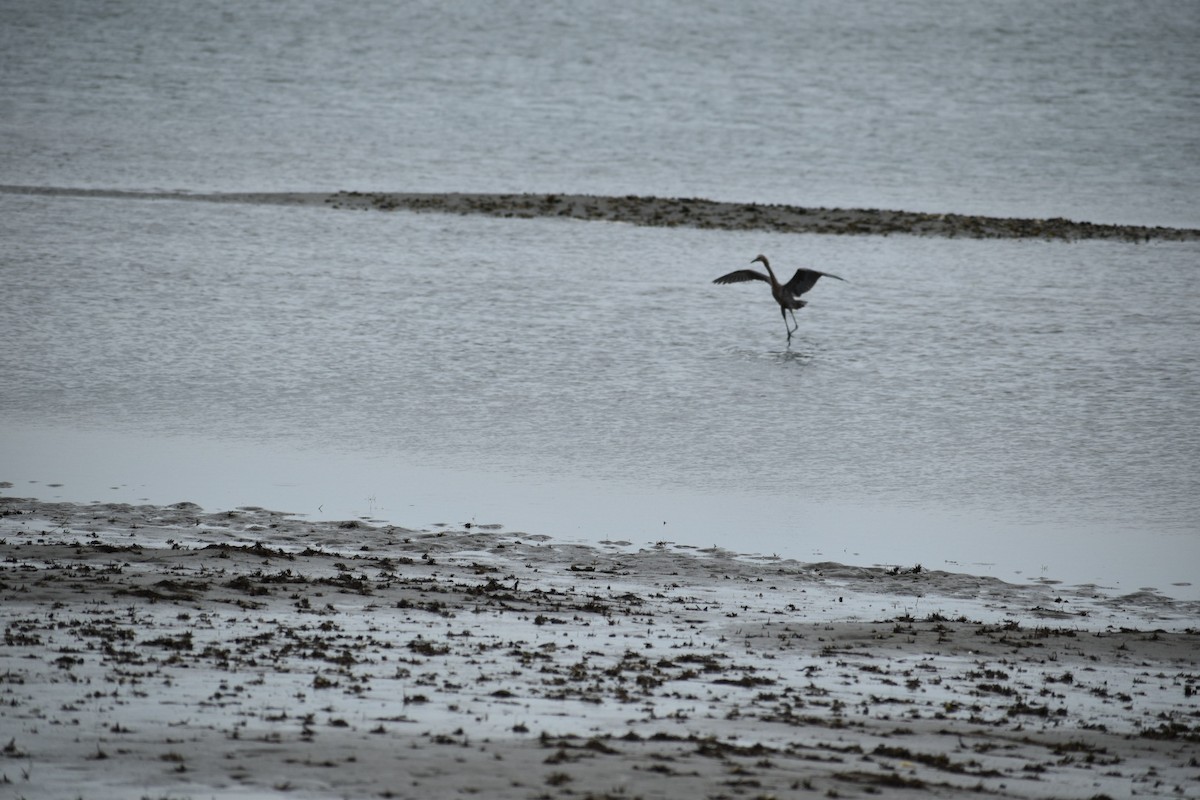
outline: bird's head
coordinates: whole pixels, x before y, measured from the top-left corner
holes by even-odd
[[[760,254],[754,259],[753,259],[751,263],[757,263],[761,262],[765,266],[769,264],[767,257],[764,255]]]

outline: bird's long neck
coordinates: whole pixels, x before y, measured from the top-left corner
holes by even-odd
[[[770,281],[773,287],[777,287],[779,284],[777,279],[771,267],[767,258],[763,257],[761,260],[770,278]]]

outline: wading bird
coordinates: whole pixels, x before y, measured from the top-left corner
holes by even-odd
[[[773,296],[780,307],[788,337],[789,343],[798,326],[794,314],[794,310],[803,308],[807,303],[799,297],[811,289],[822,276],[833,278],[844,281],[845,279],[833,274],[800,267],[786,284],[779,284],[766,256],[760,254],[751,263],[761,262],[767,270],[767,275],[752,269],[738,270],[717,278],[713,282],[717,284],[727,284],[758,280],[769,283]],[[789,312],[796,327],[789,326],[787,318]]]

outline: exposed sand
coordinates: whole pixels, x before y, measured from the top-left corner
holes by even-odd
[[[722,202],[697,198],[625,197],[560,194],[412,193],[374,192],[300,193],[226,193],[144,192],[0,185],[0,193],[19,194],[321,206],[347,210],[409,211],[485,215],[512,218],[554,217],[619,222],[648,226],[849,235],[880,235],[903,234],[948,237],[1046,239],[1054,240],[1115,239],[1136,242],[1155,240],[1200,241],[1200,229],[1095,224],[1058,218],[1046,219],[1005,218],[947,213],[943,214],[871,209],[808,208],[788,205]]]
[[[657,543],[607,542],[595,548],[483,526],[418,532],[361,521],[314,522],[256,508],[209,514],[189,502],[168,507],[64,504],[0,497],[0,796],[53,798],[214,797],[756,798],[805,796],[1200,797],[1200,606],[1148,592],[1113,598],[1091,587],[1016,585],[962,574],[793,562]]]

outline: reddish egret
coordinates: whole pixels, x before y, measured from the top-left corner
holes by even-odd
[[[801,267],[786,284],[779,284],[766,256],[760,254],[751,263],[761,262],[767,270],[767,275],[752,269],[738,270],[717,278],[713,282],[717,284],[729,284],[755,280],[759,280],[769,284],[774,298],[780,307],[789,341],[798,326],[795,319],[794,310],[803,308],[807,303],[799,297],[811,289],[822,276],[843,280],[837,275]],[[789,312],[796,327],[789,326],[787,318]]]

